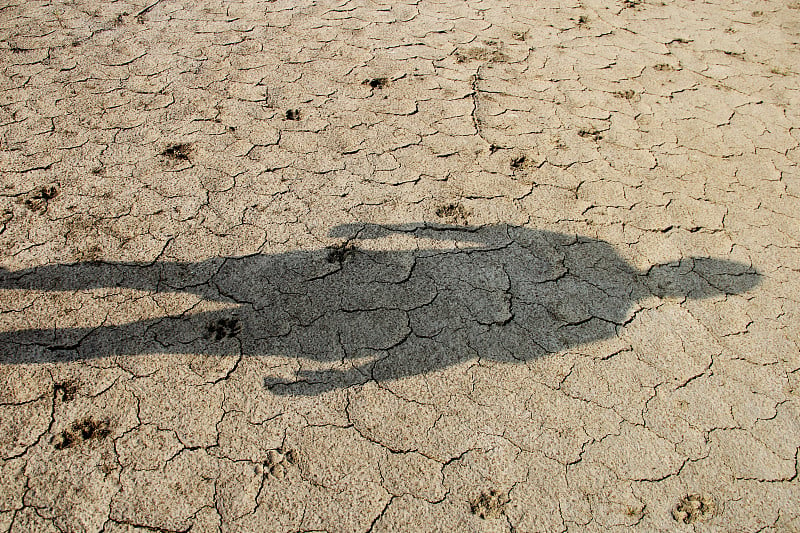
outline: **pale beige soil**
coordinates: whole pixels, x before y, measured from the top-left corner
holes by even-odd
[[[51,2],[11,0],[0,5],[0,532],[570,531],[800,531],[800,172],[800,3],[770,0],[744,2],[567,0],[521,1],[257,1]]]

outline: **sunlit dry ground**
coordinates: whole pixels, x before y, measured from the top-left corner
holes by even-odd
[[[386,2],[354,1],[128,2],[11,0],[0,11],[0,532],[222,531],[614,531],[799,531],[798,448],[800,444],[800,174],[800,4],[787,1],[450,1]]]

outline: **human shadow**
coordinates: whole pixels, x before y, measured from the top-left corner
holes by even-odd
[[[156,292],[189,292],[206,299],[237,304],[234,308],[135,321],[127,324],[54,329],[27,329],[0,333],[0,363],[58,362],[140,354],[279,355],[316,363],[353,362],[348,369],[300,369],[292,381],[265,378],[265,385],[280,394],[313,394],[374,379],[380,381],[427,373],[475,358],[519,362],[615,336],[647,297],[700,298],[745,292],[759,284],[760,276],[753,266],[722,259],[696,257],[650,267],[642,272],[628,263],[609,243],[591,238],[505,225],[470,227],[419,223],[391,226],[360,224],[337,226],[330,234],[343,240],[340,246],[307,251],[215,258],[194,263],[159,261],[151,263],[89,262],[51,265],[16,271],[0,270],[0,289],[55,291],[125,288]],[[413,250],[366,250],[364,242],[399,234],[409,236],[419,245]]]

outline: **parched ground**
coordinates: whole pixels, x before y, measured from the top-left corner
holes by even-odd
[[[800,531],[800,172],[800,4],[788,1],[426,0],[403,2],[281,0],[128,2],[9,0],[0,11],[0,532],[577,531]]]

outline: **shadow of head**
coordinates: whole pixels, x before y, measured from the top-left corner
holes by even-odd
[[[716,296],[740,294],[751,290],[761,283],[761,275],[750,265],[723,259],[700,257],[694,257],[651,267],[646,276],[648,285],[652,294],[662,298],[678,298],[703,299]]]

